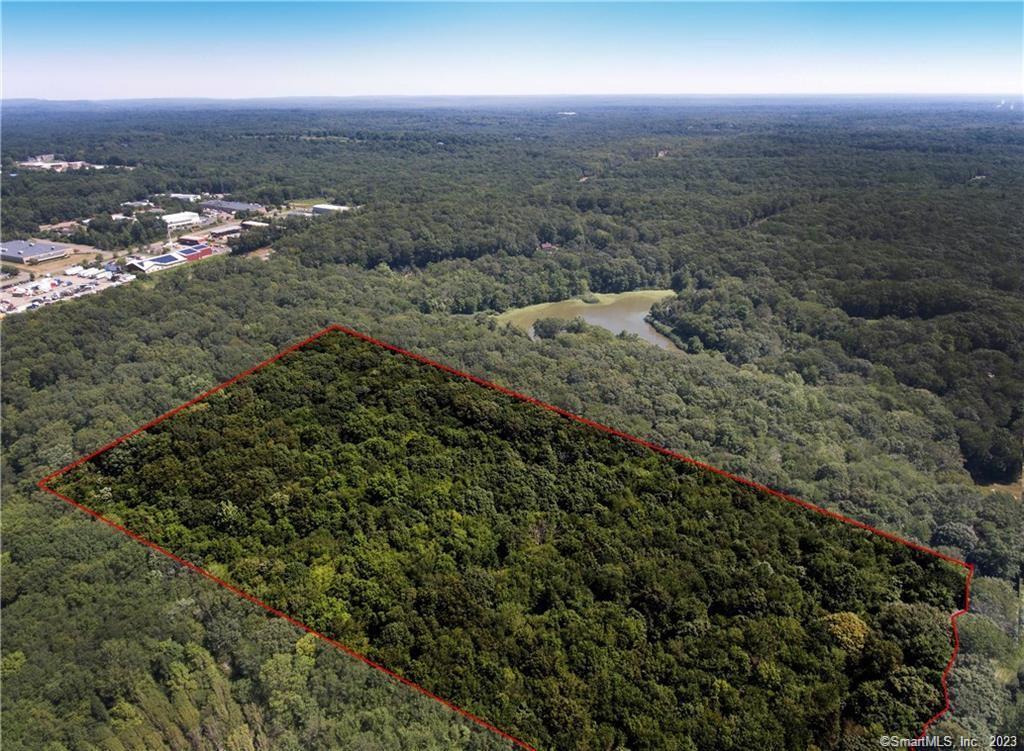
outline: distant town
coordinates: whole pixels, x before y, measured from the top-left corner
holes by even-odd
[[[54,172],[64,172],[73,170],[92,169],[101,170],[109,168],[128,169],[134,169],[134,167],[126,165],[108,165],[96,164],[80,160],[67,160],[60,158],[55,154],[41,154],[17,163],[19,168],[29,170],[38,170]]]

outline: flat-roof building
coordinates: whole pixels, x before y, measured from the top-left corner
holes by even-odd
[[[234,214],[241,212],[263,212],[263,206],[259,204],[242,202],[215,199],[204,201],[198,205],[205,210],[217,211],[225,213]]]
[[[56,243],[27,240],[15,240],[4,242],[0,247],[0,260],[15,263],[32,264],[65,257],[70,254],[69,246]]]
[[[351,207],[346,205],[339,205],[324,203],[312,206],[312,213],[315,215],[340,212],[346,212],[351,210]]]
[[[162,218],[166,225],[169,231],[172,231],[198,225],[200,221],[199,213],[187,211],[169,214],[163,215]]]
[[[127,263],[126,267],[146,273],[151,273],[187,263],[203,259],[212,255],[212,248],[208,245],[199,245],[172,251],[155,257],[143,258],[134,258]]]

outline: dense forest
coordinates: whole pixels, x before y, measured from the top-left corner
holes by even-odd
[[[272,205],[314,195],[367,208],[350,216],[270,233],[260,231],[239,246],[252,249],[269,240],[315,265],[332,262],[417,267],[448,258],[473,258],[500,253],[531,256],[543,242],[562,247],[595,291],[614,292],[671,280],[684,294],[656,315],[687,347],[715,349],[734,361],[813,379],[840,377],[845,372],[895,380],[940,395],[952,410],[968,471],[979,481],[1010,483],[1021,474],[1024,433],[1024,218],[1024,135],[1011,115],[975,106],[950,114],[924,107],[804,107],[798,121],[751,104],[720,111],[694,107],[592,108],[571,119],[514,111],[491,113],[440,110],[431,112],[264,111],[240,120],[236,111],[210,110],[201,130],[193,128],[192,113],[139,111],[128,128],[118,125],[121,114],[99,113],[72,121],[29,110],[7,136],[2,153],[6,163],[56,140],[74,158],[135,166],[131,172],[64,174],[21,173],[4,182],[5,231],[28,233],[41,223],[95,214],[162,191],[218,191]],[[126,226],[119,236],[101,235],[106,247],[147,237],[145,226]]]
[[[963,595],[965,571],[937,558],[809,511],[335,331],[52,481],[52,487],[214,571],[261,597],[542,748],[722,749],[836,747],[844,736],[892,730],[910,736],[942,705],[937,682],[952,649],[946,620]]]
[[[32,490],[36,479],[329,323],[346,323],[610,424],[966,558],[978,566],[972,613],[960,620],[964,651],[951,677],[955,711],[936,731],[976,734],[1024,729],[1018,589],[1024,545],[1024,512],[1018,499],[973,483],[1012,479],[1020,454],[1022,138],[1019,124],[978,103],[580,104],[571,120],[540,107],[350,110],[329,107],[4,111],[4,235],[58,219],[118,210],[119,203],[164,190],[211,190],[266,203],[314,196],[363,206],[357,213],[273,227],[271,259],[223,258],[4,321],[3,426],[5,515],[20,514],[19,526],[7,525],[4,566],[46,571],[88,559],[85,542],[110,534]],[[99,692],[108,662],[68,677],[77,694],[54,694],[52,654],[67,654],[61,631],[42,624],[67,593],[38,585],[31,606],[4,587],[5,642],[23,651],[4,674],[3,721],[27,728],[45,708],[55,735],[79,726],[82,703]],[[556,322],[539,341],[496,324],[486,313],[584,293],[672,285],[679,297],[654,310],[655,322],[687,351],[682,357],[575,322]],[[79,650],[101,650],[102,633],[131,613],[160,614],[179,597],[169,586],[148,589],[162,565],[146,560],[126,571],[111,555],[75,580],[76,608],[97,630],[83,630]],[[12,160],[55,150],[136,165],[132,171],[7,177]],[[238,703],[270,711],[248,674],[217,650],[198,627],[176,637],[158,614],[150,620],[152,639],[178,639],[213,654]],[[74,550],[12,545],[11,534],[48,538],[55,525],[67,525]],[[117,586],[124,603],[104,609],[91,602]],[[123,650],[147,649],[142,631],[125,633]],[[107,541],[125,556],[132,543]]]
[[[496,736],[479,730],[435,702],[384,679],[381,674],[245,602],[107,528],[66,515],[52,516],[48,525],[40,525],[23,501],[4,504],[4,651],[2,660],[4,748],[17,750],[100,749],[115,751],[252,751],[269,748],[296,751],[356,748],[369,751],[461,749],[479,751],[509,748]]]

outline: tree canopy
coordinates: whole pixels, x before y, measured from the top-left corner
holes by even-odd
[[[845,734],[890,727],[912,734],[941,704],[937,681],[952,651],[947,621],[963,593],[965,572],[938,558],[806,510],[335,331],[57,478],[54,487],[230,580],[444,696],[545,748],[717,748],[836,746]]]

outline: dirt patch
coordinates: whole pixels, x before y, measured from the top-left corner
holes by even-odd
[[[1024,500],[1024,474],[1019,478],[1015,482],[1007,484],[1002,484],[996,483],[979,486],[980,488],[989,492],[1000,492],[1007,493],[1013,497],[1018,501]]]

